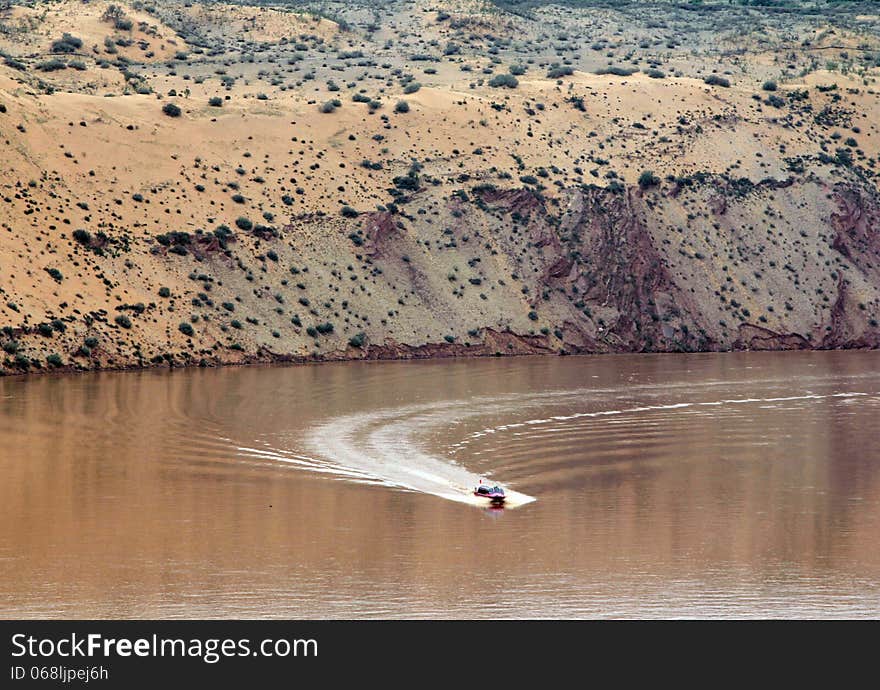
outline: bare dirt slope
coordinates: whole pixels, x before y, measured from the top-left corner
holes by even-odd
[[[856,2],[809,11],[796,2],[761,8],[709,3],[690,9],[660,0],[607,7],[602,3],[481,2],[291,3],[271,7],[165,2],[125,5],[65,0],[0,8],[0,368],[5,374],[56,369],[229,363],[255,361],[554,352],[666,351],[747,348],[876,347],[880,341],[880,206],[876,174],[880,137],[880,20]]]

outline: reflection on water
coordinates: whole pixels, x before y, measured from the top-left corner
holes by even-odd
[[[846,352],[539,358],[324,365],[0,379],[0,616],[183,617],[875,616],[880,615],[880,449],[880,353]],[[516,510],[488,511],[451,500],[477,476],[491,477],[538,500]]]

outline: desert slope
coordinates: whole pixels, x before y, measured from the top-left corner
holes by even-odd
[[[471,2],[338,3],[338,14],[300,3],[279,8],[157,2],[155,6],[62,2],[0,9],[0,147],[0,339],[2,372],[357,358],[580,352],[876,347],[880,338],[880,197],[877,186],[880,43],[877,18],[832,7],[825,13],[785,14],[727,7],[683,18],[674,3],[643,3],[664,20],[640,20],[638,9]]]

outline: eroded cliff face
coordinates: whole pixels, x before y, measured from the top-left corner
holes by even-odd
[[[880,281],[880,215],[876,190],[855,180],[830,184],[815,178],[768,180],[758,184],[707,177],[698,183],[676,184],[667,190],[613,189],[591,187],[568,190],[565,207],[554,217],[539,199],[524,191],[483,195],[483,199],[505,208],[510,215],[527,213],[535,246],[551,249],[538,284],[555,295],[564,294],[577,311],[562,320],[562,347],[573,352],[705,351],[737,349],[790,349],[878,347],[878,292]],[[787,218],[785,209],[799,209]]]
[[[242,363],[566,353],[654,352],[875,347],[880,343],[880,203],[876,189],[854,177],[812,175],[759,182],[707,176],[650,186],[573,187],[548,197],[533,189],[474,184],[448,196],[423,185],[386,209],[346,219],[310,213],[292,217],[280,229],[259,226],[181,237],[134,239],[128,252],[113,252],[113,238],[101,237],[74,244],[65,272],[84,265],[106,285],[105,296],[91,295],[91,309],[71,308],[61,290],[54,292],[58,305],[3,329],[4,372]],[[132,303],[110,297],[119,289],[132,296]]]

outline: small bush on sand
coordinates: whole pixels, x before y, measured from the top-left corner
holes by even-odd
[[[726,88],[730,86],[730,81],[726,78],[714,74],[708,76],[704,78],[704,82],[709,85],[716,86],[720,86]]]
[[[547,78],[553,79],[557,79],[564,76],[568,76],[572,75],[574,70],[571,66],[565,65],[561,66],[557,65],[550,68],[547,74]]]
[[[515,76],[511,74],[498,74],[488,82],[488,86],[497,88],[499,87],[516,88],[519,83]]]
[[[658,185],[661,181],[651,170],[647,170],[642,172],[638,180],[639,186],[643,189]]]
[[[68,33],[64,33],[61,38],[54,41],[51,45],[50,49],[52,53],[62,53],[67,54],[72,53],[81,48],[83,44],[82,40]]]

